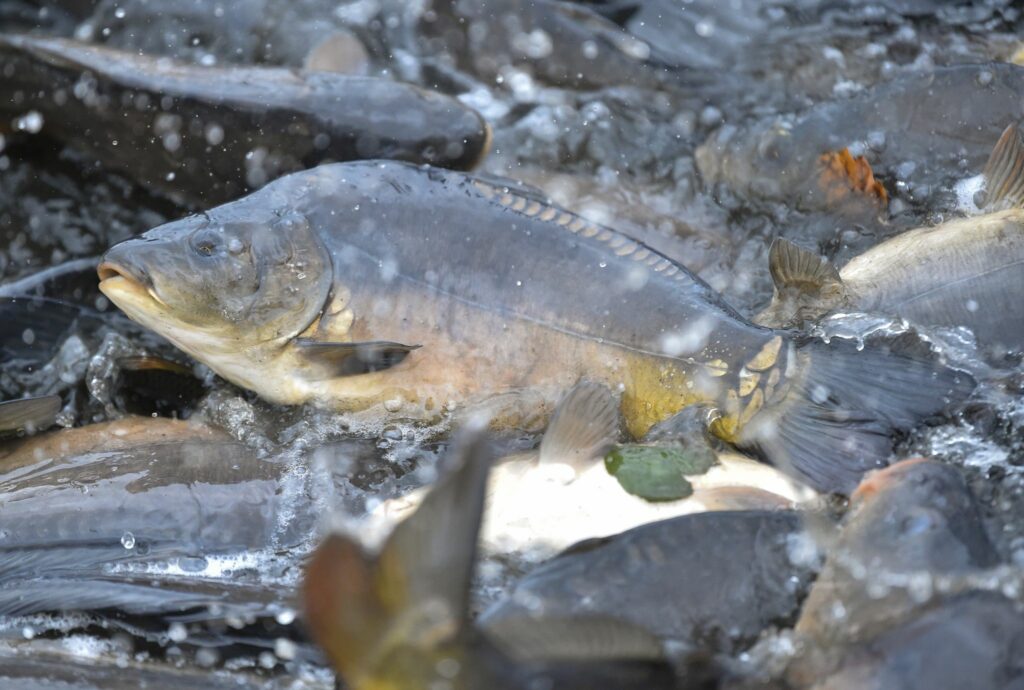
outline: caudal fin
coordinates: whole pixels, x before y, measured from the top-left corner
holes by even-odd
[[[976,384],[969,375],[944,366],[922,346],[917,337],[903,336],[884,343],[872,343],[860,351],[851,341],[835,340],[830,344],[814,340],[795,349],[789,389],[777,404],[769,405],[752,419],[741,432],[737,445],[754,450],[770,462],[800,478],[821,491],[850,493],[866,471],[885,466],[891,453],[894,432],[909,429],[967,396]]]

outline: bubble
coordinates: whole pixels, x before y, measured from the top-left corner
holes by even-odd
[[[130,531],[126,531],[122,536],[120,541],[122,545],[125,549],[130,550],[134,548],[136,544],[135,536]]]
[[[223,142],[225,133],[222,127],[216,123],[207,123],[205,130],[205,137],[207,142],[212,146],[217,146]]]
[[[34,331],[30,328],[23,330],[22,337],[22,341],[27,345],[31,345],[35,342],[36,338]]]
[[[291,609],[285,609],[279,612],[275,617],[275,619],[279,625],[289,625],[293,623],[296,617],[296,612]]]
[[[18,118],[15,124],[16,130],[32,133],[38,133],[42,128],[44,123],[44,119],[41,113],[33,110]]]
[[[119,19],[124,19],[126,15],[126,11],[123,7],[119,7],[115,9],[114,16]]]
[[[277,657],[283,660],[288,661],[294,659],[297,651],[295,643],[286,638],[277,638],[274,643],[274,652]]]
[[[188,635],[185,625],[179,622],[174,622],[169,627],[167,635],[170,640],[176,643],[184,642]]]

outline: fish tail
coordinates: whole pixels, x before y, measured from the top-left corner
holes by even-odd
[[[348,687],[364,687],[389,672],[388,665],[396,653],[411,649],[429,652],[434,645],[459,638],[469,619],[469,591],[491,457],[479,429],[464,437],[447,459],[452,461],[413,514],[396,526],[378,553],[371,553],[354,534],[333,533],[327,537],[311,558],[305,576],[303,591],[307,623],[314,639],[321,645]],[[433,674],[433,668],[415,668],[411,661],[403,670],[416,676],[408,679],[410,687]]]
[[[919,337],[907,334],[887,341],[869,343],[860,350],[851,340],[812,341],[792,345],[785,366],[789,375],[780,385],[773,399],[740,430],[736,445],[756,451],[768,461],[822,491],[850,493],[867,471],[888,465],[895,432],[909,429],[966,397],[976,385],[972,377],[942,364]]]

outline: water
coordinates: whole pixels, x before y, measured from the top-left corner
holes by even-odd
[[[206,64],[302,64],[307,49],[338,30],[350,31],[365,43],[370,74],[394,76],[451,93],[483,114],[494,128],[494,146],[482,170],[520,180],[588,218],[626,231],[689,267],[747,317],[758,312],[772,297],[766,250],[776,235],[802,242],[841,262],[897,232],[978,210],[979,171],[991,142],[954,143],[934,138],[904,157],[901,140],[880,121],[853,127],[836,118],[834,146],[866,157],[892,198],[885,214],[817,208],[774,194],[771,175],[744,172],[755,154],[772,154],[776,136],[818,105],[871,96],[877,84],[947,65],[1019,58],[1020,11],[1008,3],[956,4],[923,2],[817,3],[804,0],[693,2],[680,12],[671,2],[587,4],[632,34],[615,45],[607,31],[587,32],[576,44],[550,27],[542,10],[525,24],[510,22],[524,3],[500,2],[456,32],[464,41],[438,41],[445,10],[389,0],[275,2],[247,0],[225,11],[219,3],[118,1],[82,13],[72,6],[47,15],[25,1],[0,11],[18,28],[77,37]],[[167,587],[242,586],[260,601],[256,611],[231,612],[209,625],[142,616],[117,627],[86,617],[34,614],[0,619],[0,655],[22,660],[33,656],[78,662],[113,659],[127,669],[201,666],[278,687],[330,687],[330,673],[294,626],[302,562],[331,518],[367,530],[367,518],[433,480],[450,431],[448,421],[426,428],[360,416],[272,406],[198,368],[202,400],[173,412],[222,430],[251,454],[283,469],[275,479],[275,513],[263,542],[240,550],[197,550],[138,558],[148,517],[127,515],[111,538],[129,559],[107,565],[105,577],[137,577]],[[0,142],[0,282],[8,282],[71,259],[95,256],[111,244],[182,214],[183,209],[33,134],[48,130],[39,113],[25,112]],[[1000,553],[1012,564],[1024,565],[1024,401],[1024,369],[1018,357],[987,361],[963,332],[925,333],[924,341],[983,381],[961,417],[918,430],[901,442],[899,455],[920,454],[961,466],[983,505],[984,519]],[[59,423],[69,427],[122,418],[127,411],[119,394],[118,357],[175,351],[166,344],[115,322],[99,329],[74,326],[54,353],[22,372],[6,362],[0,384],[5,397],[56,392],[68,398]],[[549,542],[531,546],[518,530],[543,524],[543,505],[530,516],[531,491],[508,496],[524,514],[502,534],[491,534],[475,593],[478,607],[501,596],[518,574],[581,534],[567,518]],[[817,337],[861,340],[902,333],[910,326],[875,315],[844,314],[818,326]],[[746,136],[752,143],[731,164],[744,184],[707,185],[697,151],[703,144],[714,158]],[[768,671],[796,653],[792,633],[783,630],[735,660],[739,665]],[[595,479],[578,484],[564,505],[592,508],[618,486]],[[1004,568],[986,583],[1019,599],[1019,572]],[[254,185],[267,181],[256,151],[245,173]],[[538,437],[526,433],[504,442],[510,452],[534,446]],[[108,307],[86,290],[75,301],[106,315]],[[225,137],[221,124],[212,123],[201,133],[212,146]],[[550,481],[542,482],[544,501],[560,501]],[[168,129],[163,144],[172,155],[179,135]],[[34,329],[18,336],[28,345],[46,336]],[[215,654],[210,650],[233,636],[246,638]],[[995,77],[982,69],[976,83],[988,87]],[[601,529],[631,526],[628,516]],[[378,524],[378,541],[391,523]],[[80,493],[97,490],[84,481]]]

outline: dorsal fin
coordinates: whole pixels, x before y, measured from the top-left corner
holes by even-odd
[[[539,452],[541,463],[563,463],[571,466],[578,471],[595,458],[601,457],[618,436],[619,412],[618,401],[610,389],[605,385],[590,381],[581,381],[566,394],[556,409],[541,442]]]
[[[388,369],[402,362],[411,351],[418,349],[421,345],[408,345],[386,341],[374,341],[339,343],[335,342],[323,342],[307,338],[297,338],[294,342],[306,359],[322,367],[326,372],[325,377],[358,375]]]
[[[1015,122],[1005,129],[994,147],[983,173],[986,183],[987,196],[985,204],[986,210],[1024,206],[1024,144],[1019,126]]]
[[[492,460],[480,427],[463,437],[448,455],[449,466],[412,515],[397,525],[376,557],[368,553],[355,535],[331,534],[313,555],[306,572],[304,594],[307,619],[311,631],[349,687],[365,687],[360,683],[379,672],[388,655],[403,647],[422,648],[461,636],[469,622],[469,588],[476,557],[477,538],[484,505],[486,482]]]
[[[833,264],[823,257],[782,238],[776,238],[769,251],[769,267],[776,289],[780,292],[788,288],[795,288],[802,292],[816,292],[828,285],[840,285],[842,281],[838,270]]]

